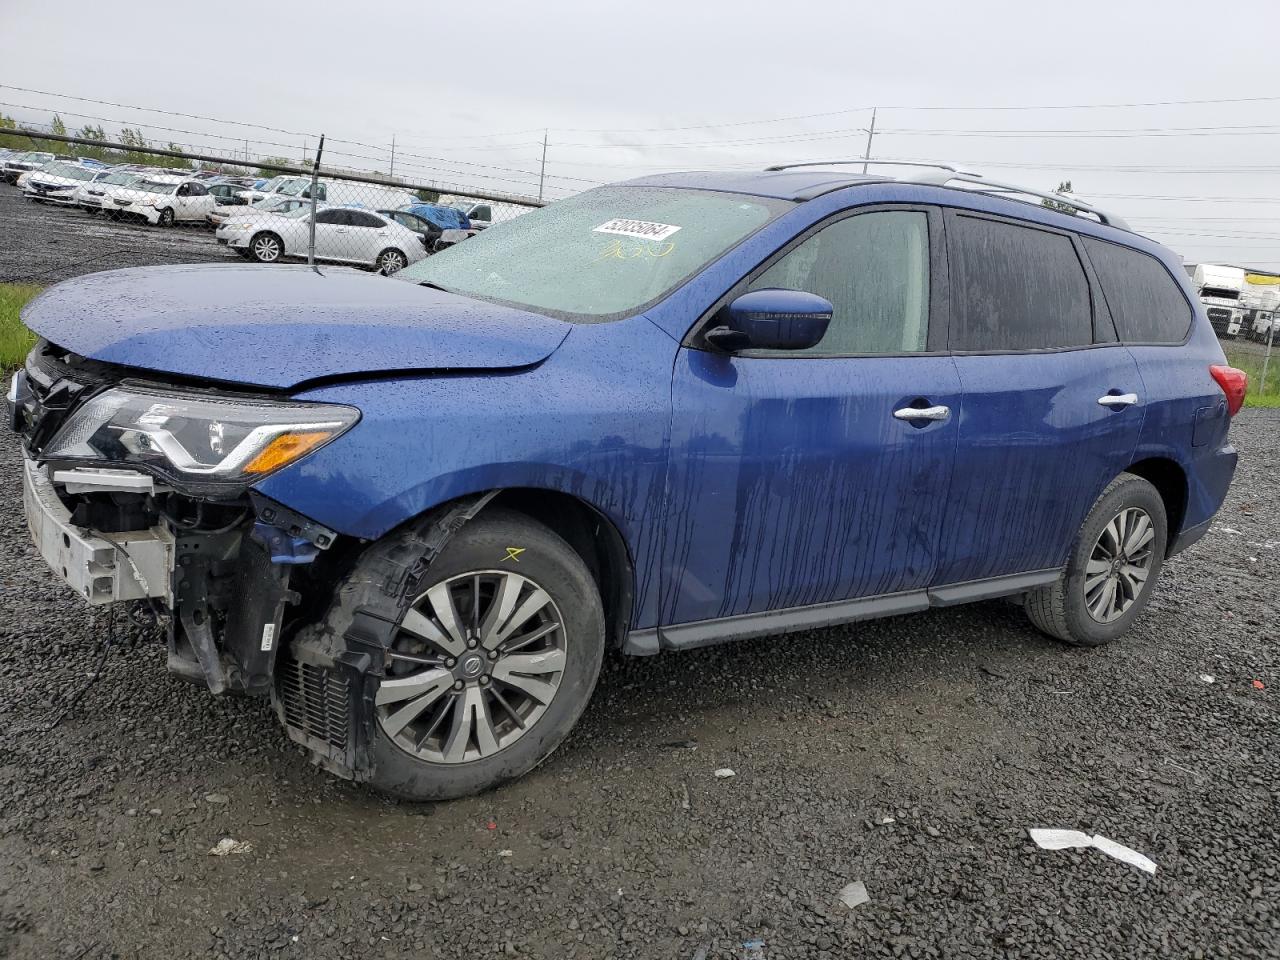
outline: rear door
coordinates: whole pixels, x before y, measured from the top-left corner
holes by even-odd
[[[1143,419],[1142,386],[1134,359],[1120,342],[1078,237],[1062,230],[968,212],[948,211],[947,232],[952,282],[950,341],[963,392],[955,470],[940,549],[939,585],[1050,569],[1063,565],[1085,516],[1105,485],[1131,463]]]
[[[923,589],[931,583],[956,444],[959,380],[946,348],[946,268],[938,209],[893,207],[841,214],[808,230],[742,282],[725,300],[751,289],[778,287],[813,292],[833,302],[833,320],[823,340],[807,351],[750,350],[732,356],[688,345],[678,353],[674,373],[664,624],[683,623]]]
[[[393,230],[383,218],[370,212],[358,210],[349,210],[348,214],[350,225],[347,241],[345,258],[367,264],[371,264],[375,262],[380,252],[390,246],[400,247],[405,245],[399,231]]]
[[[349,211],[341,208],[331,208],[317,212],[315,219],[315,244],[316,256],[333,260],[348,259]]]

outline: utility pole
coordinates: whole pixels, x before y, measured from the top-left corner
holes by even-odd
[[[394,132],[391,141],[390,166],[390,171],[389,176],[394,178],[394,168],[396,144],[395,135]]]
[[[538,197],[539,202],[543,200],[546,158],[548,141],[548,131],[544,128],[544,138],[542,146],[542,152],[539,184]]]
[[[867,173],[868,162],[871,157],[871,150],[875,129],[877,109],[873,107],[871,122],[867,134],[868,133],[864,155],[863,174]]]

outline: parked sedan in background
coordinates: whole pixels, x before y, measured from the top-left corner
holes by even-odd
[[[204,183],[189,177],[163,176],[146,176],[129,185],[110,188],[104,201],[103,209],[118,216],[140,217],[152,225],[170,226],[179,221],[192,221],[203,222],[216,203]]]
[[[138,174],[128,169],[115,168],[96,174],[92,180],[79,186],[73,191],[72,198],[73,204],[92,214],[96,214],[102,209],[108,189],[112,187],[126,187],[140,179]]]
[[[218,204],[208,214],[206,218],[211,225],[218,227],[232,219],[288,213],[310,205],[309,201],[276,196],[268,198],[253,204]]]
[[[74,194],[78,188],[93,181],[96,175],[95,171],[76,163],[56,161],[28,173],[22,177],[24,197],[35,202],[47,202],[68,205],[75,205]]]
[[[16,184],[20,176],[25,173],[37,169],[53,161],[56,157],[52,153],[37,151],[30,151],[15,154],[4,161],[3,172],[0,176],[6,181],[12,184]]]
[[[365,210],[339,206],[329,206],[320,208],[316,216],[315,231],[316,258],[326,261],[360,265],[389,275],[426,256],[426,250],[418,234],[384,216]],[[277,262],[283,258],[306,258],[310,236],[309,203],[291,212],[264,217],[247,212],[229,220],[216,231],[217,240],[251,259],[264,263]]]

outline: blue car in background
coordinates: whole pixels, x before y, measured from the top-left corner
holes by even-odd
[[[1224,500],[1237,460],[1227,432],[1247,384],[1229,365],[1175,255],[1106,214],[1055,195],[1077,215],[997,194],[1010,188],[942,167],[902,179],[844,172],[830,164],[755,172],[668,174],[600,188],[552,204],[398,272],[399,283],[339,270],[218,265],[125,269],[62,282],[26,306],[23,319],[41,338],[9,389],[12,426],[23,434],[26,515],[41,556],[88,603],[140,600],[166,609],[169,670],[214,692],[270,696],[288,733],[330,771],[412,799],[456,798],[531,771],[563,740],[588,703],[607,648],[641,656],[1002,596],[1020,598],[1034,626],[1070,644],[1099,645],[1122,635],[1143,612],[1165,559],[1202,537]]]
[[[440,230],[453,229],[469,230],[473,227],[465,213],[451,206],[424,202],[406,205],[400,208],[406,212],[414,214],[437,226]]]

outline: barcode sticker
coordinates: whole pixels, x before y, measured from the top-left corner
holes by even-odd
[[[261,651],[268,652],[272,649],[274,639],[275,627],[275,623],[266,623],[263,628],[261,644]]]
[[[613,219],[592,229],[597,232],[650,240],[659,241],[667,239],[682,227],[654,222],[628,219]]]

